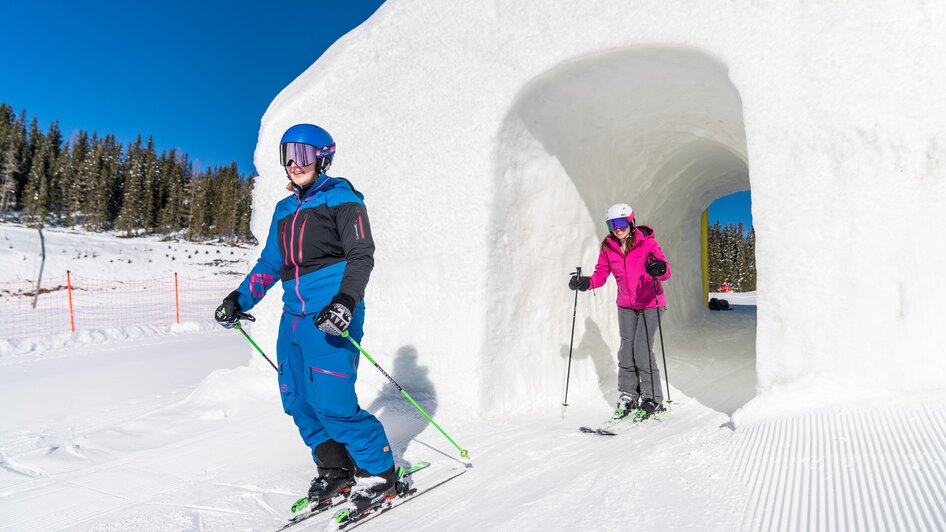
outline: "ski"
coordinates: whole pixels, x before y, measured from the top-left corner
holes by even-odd
[[[280,532],[289,528],[301,522],[311,518],[339,505],[345,501],[346,497],[341,494],[326,501],[315,504],[306,497],[300,498],[291,506],[290,510],[292,514],[287,523],[274,532]],[[399,466],[397,470],[398,481],[400,482],[404,479],[410,479],[410,475],[414,473],[430,466],[430,462],[420,461],[408,467]]]
[[[637,411],[635,410],[625,417],[617,419],[610,419],[602,424],[598,428],[593,427],[583,426],[579,427],[580,432],[588,434],[593,434],[605,436],[615,436],[635,427],[637,423],[634,423],[635,415]]]
[[[634,421],[637,424],[648,421],[661,421],[664,416],[669,413],[671,409],[672,403],[668,402],[665,407],[665,409],[659,411],[647,418],[644,417],[644,411],[639,409],[635,413],[635,417]]]
[[[456,478],[466,472],[465,468],[452,467],[438,472],[439,474],[423,485],[419,487],[414,486],[413,480],[409,474],[405,476],[403,482],[399,476],[397,494],[394,498],[386,500],[357,514],[350,508],[342,508],[336,511],[333,517],[333,521],[339,530],[350,530],[376,518],[392,509],[409,501]]]
[[[314,504],[305,497],[298,500],[292,505],[291,510],[293,514],[286,523],[274,532],[280,532],[310,518],[320,514],[331,508],[336,506],[345,500],[344,496],[339,495],[331,499],[327,502],[323,502],[319,504]]]
[[[634,410],[628,415],[619,419],[610,419],[597,428],[585,426],[579,427],[580,432],[588,434],[594,434],[604,436],[616,436],[633,429],[645,422],[650,421],[660,421],[669,412],[672,404],[668,403],[665,409],[645,419],[643,410],[638,409]]]

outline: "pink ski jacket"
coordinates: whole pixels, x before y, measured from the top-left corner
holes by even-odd
[[[635,242],[626,255],[622,252],[619,241],[611,235],[608,236],[599,256],[594,273],[590,277],[589,287],[593,289],[603,286],[606,282],[609,274],[613,274],[618,287],[616,303],[618,307],[640,310],[645,308],[664,307],[666,303],[661,283],[671,277],[670,265],[655,238],[653,228],[638,225],[635,229]],[[667,269],[664,275],[657,277],[657,301],[655,301],[653,278],[645,272],[645,264],[651,252],[658,259],[667,262]]]

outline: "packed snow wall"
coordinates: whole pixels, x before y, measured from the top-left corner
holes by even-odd
[[[372,18],[338,42],[276,98],[263,118],[255,161],[261,176],[254,195],[254,232],[264,235],[273,204],[285,194],[276,148],[281,132],[296,122],[316,122],[334,134],[339,148],[332,174],[348,177],[364,192],[378,246],[376,268],[367,292],[366,348],[393,367],[399,356],[417,361],[398,381],[423,389],[448,411],[490,414],[554,407],[560,400],[573,297],[564,284],[575,265],[591,268],[604,230],[600,213],[613,201],[628,201],[656,232],[674,264],[667,329],[685,330],[703,319],[699,295],[698,213],[715,198],[751,186],[757,243],[758,299],[757,371],[760,391],[791,387],[818,401],[828,384],[842,395],[943,387],[939,305],[946,296],[946,241],[939,233],[946,200],[946,121],[941,94],[946,93],[946,7],[925,2],[864,2],[855,9],[839,4],[800,2],[586,2],[579,13],[533,2],[444,5],[427,0],[389,0]],[[605,358],[578,360],[570,384],[576,397],[603,398],[594,380],[617,344],[612,290],[582,297],[577,337],[585,350],[607,353]],[[384,382],[374,371],[362,369],[362,391],[369,395]],[[260,335],[274,335],[272,320],[259,324]],[[278,294],[266,301],[275,318]]]
[[[593,54],[568,61],[531,80],[516,98],[501,129],[496,155],[498,185],[491,214],[494,243],[490,250],[490,313],[515,326],[515,337],[486,336],[483,350],[492,374],[529,373],[531,368],[548,365],[551,352],[567,357],[573,299],[565,287],[569,272],[581,265],[590,276],[605,234],[604,213],[613,202],[628,202],[636,210],[636,223],[652,227],[671,263],[674,279],[666,284],[670,311],[663,317],[668,331],[679,333],[704,315],[700,252],[701,213],[717,197],[750,188],[741,101],[724,65],[707,55],[690,49],[661,47],[632,47]],[[618,343],[615,304],[616,289],[613,281],[594,293],[580,295],[580,321],[576,327],[577,358],[595,362],[576,373],[600,381],[601,387],[580,385],[572,392],[583,401],[603,396],[611,403],[618,394],[608,366],[613,366]],[[510,404],[536,386],[534,381],[518,381],[519,386],[506,383],[488,392],[489,398],[506,397],[497,404]],[[562,349],[535,351],[528,346],[542,345],[549,339],[557,340]],[[517,345],[517,356],[505,356],[509,342]]]

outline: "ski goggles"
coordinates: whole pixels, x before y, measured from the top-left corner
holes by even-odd
[[[607,220],[606,223],[610,231],[614,231],[619,229],[624,230],[628,229],[631,224],[627,217],[618,218]]]
[[[335,150],[335,143],[323,148],[307,144],[292,142],[280,144],[280,162],[283,167],[288,166],[293,162],[299,166],[307,166],[314,163],[320,158],[334,154]]]

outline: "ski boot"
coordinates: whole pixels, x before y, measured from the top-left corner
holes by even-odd
[[[307,496],[294,501],[290,509],[292,516],[290,523],[298,521],[325,510],[333,506],[336,497],[347,497],[355,481],[350,472],[343,469],[329,469],[321,471],[311,482]]]
[[[384,503],[393,499],[399,495],[395,469],[393,468],[381,474],[361,478],[356,486],[352,488],[348,501],[352,517],[355,518],[381,507]]]
[[[613,414],[612,419],[616,420],[623,419],[635,411],[638,407],[638,403],[637,399],[627,393],[622,393],[618,401]]]
[[[327,504],[331,504],[332,499],[337,496],[348,496],[352,488],[355,484],[355,479],[348,471],[342,470],[328,470],[322,475],[316,476],[311,482],[310,488],[308,492],[308,500],[318,505]]]
[[[658,403],[649,398],[641,401],[636,417],[636,421],[643,421],[666,411],[666,410],[662,403]]]

